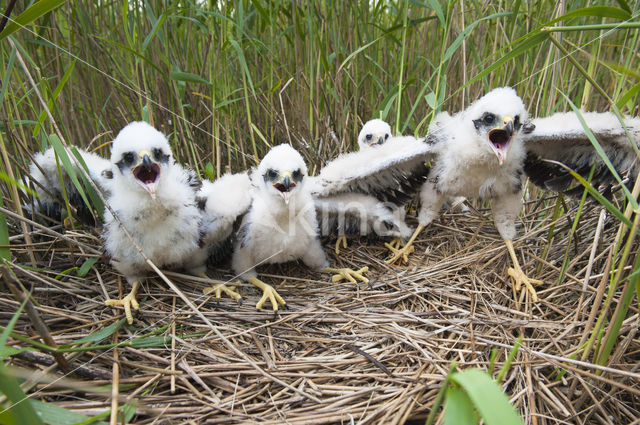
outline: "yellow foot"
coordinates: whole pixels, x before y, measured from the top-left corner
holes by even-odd
[[[204,289],[203,288],[203,292],[206,296],[207,294],[214,293],[218,302],[219,302],[223,292],[224,293],[231,298],[232,298],[239,303],[242,304],[242,296],[236,291],[236,287],[235,285],[228,287],[223,283],[218,283]]]
[[[411,244],[407,243],[408,244],[401,248],[400,247],[396,247],[390,243],[385,243],[385,246],[391,251],[392,255],[389,259],[385,260],[387,264],[391,264],[395,263],[398,259],[402,258],[403,261],[406,265],[408,262],[408,255],[414,252],[414,247],[412,243]]]
[[[385,243],[385,246],[392,252],[392,256],[388,259],[386,261],[387,264],[392,264],[398,260],[398,259],[402,258],[405,264],[409,263],[408,262],[408,255],[414,252],[413,243],[419,234],[423,229],[425,225],[418,225],[414,232],[407,243],[402,248],[396,247],[389,243]]]
[[[385,243],[385,245],[387,248],[396,250],[400,248],[402,245],[402,239],[398,237],[395,237],[389,244]]]
[[[340,253],[340,244],[342,243],[343,248],[347,249],[347,239],[345,235],[340,235],[336,241],[335,246],[335,251],[336,255],[339,255]]]
[[[513,284],[516,292],[517,293],[524,289],[528,290],[531,294],[533,303],[538,301],[537,293],[532,285],[540,285],[544,281],[540,280],[527,277],[525,273],[519,268],[508,267],[508,274],[512,279]]]
[[[256,305],[256,306],[259,311],[267,300],[271,302],[274,312],[278,310],[280,305],[284,307],[287,303],[283,299],[272,286],[254,277],[248,279],[248,281],[259,288],[263,290],[263,295]]]
[[[113,299],[109,299],[105,301],[105,305],[113,307],[114,306],[120,306],[124,307],[126,317],[128,324],[133,324],[133,316],[131,310],[132,307],[135,311],[139,309],[139,304],[136,299],[136,294],[138,289],[140,285],[140,281],[135,281],[133,285],[131,292],[126,296],[121,299],[117,300]]]
[[[356,271],[349,268],[335,268],[327,267],[323,270],[334,274],[331,279],[333,283],[345,280],[353,283],[357,283],[356,278],[359,280],[368,284],[370,280],[362,274],[368,272],[368,267],[366,266]]]

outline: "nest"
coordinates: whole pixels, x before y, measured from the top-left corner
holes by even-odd
[[[156,276],[145,281],[138,295],[142,309],[136,313],[134,325],[109,334],[109,327],[123,318],[123,310],[104,306],[104,299],[128,292],[127,284],[103,258],[82,278],[73,269],[103,251],[96,230],[65,231],[58,227],[47,233],[34,227],[27,242],[22,229],[13,221],[12,252],[17,260],[8,267],[25,290],[32,290],[37,313],[57,345],[71,344],[82,349],[63,354],[70,369],[63,371],[55,357],[45,351],[27,351],[12,356],[13,371],[24,374],[30,397],[93,416],[115,405],[133,404],[137,410],[131,424],[289,423],[296,424],[378,423],[383,424],[424,423],[453,360],[460,369],[475,367],[487,370],[492,352],[497,350],[495,371],[501,367],[519,335],[525,338],[501,386],[527,423],[630,423],[640,416],[638,315],[635,305],[622,328],[609,365],[598,367],[573,355],[590,335],[601,298],[608,288],[607,261],[618,226],[612,217],[598,223],[602,208],[592,203],[584,210],[573,238],[569,233],[577,208],[553,222],[554,199],[548,202],[528,203],[520,223],[515,247],[526,274],[546,282],[537,288],[540,301],[532,304],[525,293],[515,293],[508,278],[509,256],[487,210],[447,211],[419,237],[408,265],[391,267],[384,263],[387,252],[380,241],[350,240],[348,248],[337,257],[329,240],[325,247],[331,264],[352,267],[370,266],[371,284],[330,283],[330,276],[295,263],[258,268],[261,278],[274,286],[290,307],[277,313],[254,309],[260,292],[248,284],[240,285],[244,303],[202,295],[206,281],[177,274],[167,275],[204,316],[206,322]],[[26,314],[20,315],[14,333],[40,342],[41,334]],[[7,322],[21,304],[19,298],[6,291],[0,299],[3,322]],[[227,265],[208,274],[219,279],[232,279]],[[7,344],[17,348],[29,345],[13,336]],[[563,259],[570,258],[564,279],[560,280]],[[26,268],[31,252],[39,268]],[[93,341],[100,330],[107,335],[103,340]],[[91,335],[90,341],[79,345],[76,341]],[[115,389],[99,389],[114,382]]]

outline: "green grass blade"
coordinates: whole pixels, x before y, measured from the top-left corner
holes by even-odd
[[[516,341],[513,347],[510,351],[504,364],[496,378],[496,382],[501,383],[506,375],[507,372],[516,355],[523,339],[521,335]]]
[[[160,17],[154,24],[152,29],[145,39],[142,44],[142,51],[144,52],[147,48],[149,44],[157,34],[166,20],[167,16],[166,12],[160,16]]]
[[[31,5],[13,20],[10,20],[4,29],[0,34],[0,41],[30,23],[49,12],[55,9],[67,1],[68,0],[40,0]]]
[[[82,265],[78,270],[77,272],[78,276],[83,277],[87,275],[92,266],[96,264],[99,259],[99,258],[95,257],[91,257],[84,261]]]
[[[87,204],[93,215],[93,211],[97,212],[98,216],[102,221],[104,209],[104,204],[102,200],[98,195],[83,173],[78,173],[83,184],[84,189],[88,196],[91,201],[91,205]],[[89,176],[90,174],[89,169],[82,156],[79,152],[75,146],[71,146],[70,150],[79,163],[84,169]],[[92,204],[94,208],[90,208]]]
[[[576,114],[588,138],[601,159],[605,164],[618,183],[620,184],[625,194],[627,199],[631,204],[634,210],[638,210],[638,204],[635,198],[631,194],[627,188],[623,183],[617,171],[611,162],[608,157],[588,126],[581,113],[581,112],[571,100],[571,99],[562,92],[561,94],[565,99]]]
[[[97,36],[95,38],[113,45],[128,52],[141,59],[150,66],[157,71],[159,75],[166,79],[166,74],[156,65],[148,58],[142,54],[131,48],[122,44],[106,38]]]
[[[11,319],[0,335],[0,347],[4,347],[14,327],[22,312],[25,307],[29,297],[25,297],[25,299],[20,306],[17,311],[13,314]],[[4,272],[7,272],[6,268]],[[0,359],[4,361],[4,358]]]
[[[0,88],[0,111],[4,110],[4,101],[7,91],[15,60],[16,54],[16,50],[14,47],[9,55],[9,56],[2,80],[2,84]]]
[[[75,169],[61,141],[57,135],[53,134],[49,136],[49,140],[62,164],[63,167],[74,185],[76,189],[87,206],[91,205],[84,191],[82,186],[79,181],[76,174]]]
[[[452,381],[458,384],[464,389],[483,419],[486,425],[523,425],[523,422],[512,405],[497,383],[486,373],[478,369],[470,369],[457,373],[452,376]]]
[[[471,79],[469,80],[465,86],[459,88],[459,90],[472,84],[480,80],[492,72],[502,67],[506,63],[532,49],[547,40],[549,36],[546,32],[539,32],[532,35],[524,40],[509,52],[499,58],[490,65],[482,70]]]
[[[444,411],[444,425],[477,425],[479,419],[473,405],[473,403],[466,392],[460,388],[449,386],[446,393],[446,399]]]
[[[0,263],[4,263],[4,261],[10,261],[11,259],[10,245],[8,228],[6,216],[5,214],[0,212]],[[4,208],[2,197],[0,195],[0,207]]]
[[[196,83],[200,84],[211,85],[211,82],[197,75],[186,72],[174,71],[170,73],[170,78],[171,80],[187,82]]]
[[[79,345],[90,342],[95,343],[99,342],[112,335],[121,327],[125,324],[126,318],[120,320],[89,335],[73,342],[72,344],[67,344],[60,347],[69,347],[75,345]]]
[[[237,41],[232,39],[229,42],[236,52],[244,73],[248,81],[248,83],[254,98],[256,95],[254,85],[251,76],[246,60],[244,53]]]
[[[444,27],[446,26],[446,20],[445,15],[439,1],[435,0],[427,0],[427,1],[429,5],[435,12],[441,25]]]
[[[452,376],[457,366],[457,362],[453,361],[450,366],[449,370],[435,399],[425,423],[425,425],[432,425],[435,423],[438,411],[446,395],[449,384]]]
[[[16,378],[12,376],[4,364],[0,361],[0,393],[4,394],[8,400],[12,402],[9,406],[4,405],[6,409],[0,413],[0,422],[4,425],[19,425],[23,424],[36,425],[44,424],[34,409],[28,398],[20,386]]]
[[[607,199],[595,188],[585,179],[580,175],[572,170],[568,168],[566,168],[570,174],[584,186],[588,190],[589,194],[595,198],[597,202],[604,206],[607,210],[628,227],[631,228],[632,224],[630,220],[624,216],[624,214],[611,202]]]
[[[455,52],[461,46],[463,42],[467,37],[479,23],[483,21],[507,16],[511,16],[511,12],[500,12],[479,19],[468,25],[458,36],[454,41],[447,49],[444,54],[442,58],[442,62],[448,61]]]
[[[630,100],[640,92],[640,83],[638,83],[632,87],[625,93],[616,101],[616,106],[618,109],[622,109]]]
[[[626,317],[634,294],[640,282],[640,273],[636,273],[640,270],[640,254],[636,253],[633,269],[629,282],[625,288],[615,312],[615,315],[612,319],[612,327],[607,333],[608,337],[600,351],[597,362],[601,365],[605,365],[615,344],[619,337],[619,331]],[[632,232],[628,235],[629,241],[627,242],[632,243],[635,238],[635,232]],[[638,221],[637,216],[633,228],[635,231]]]
[[[623,9],[629,14],[632,14],[632,10],[626,0],[616,0],[616,1],[620,6]]]
[[[107,423],[97,420],[100,418],[93,418],[53,404],[35,400],[30,400],[32,406],[42,419],[47,425],[70,425],[85,424],[108,425]],[[107,410],[107,417],[109,413]]]
[[[53,108],[57,99],[65,85],[71,75],[76,63],[76,58],[69,64],[63,76],[50,97],[47,102],[47,106],[49,110],[53,110]],[[47,110],[42,110],[38,118],[38,125],[34,128],[33,132],[33,136],[37,137],[47,116]]]

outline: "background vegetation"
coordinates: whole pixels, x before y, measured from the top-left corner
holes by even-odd
[[[287,0],[185,1],[45,1],[17,3],[1,36],[0,136],[2,185],[2,204],[15,213],[23,201],[16,188],[25,176],[32,153],[51,144],[50,134],[109,156],[108,143],[127,122],[146,118],[169,136],[176,157],[210,178],[255,165],[269,147],[287,141],[302,152],[313,171],[337,154],[354,148],[361,123],[375,116],[389,121],[397,133],[425,135],[432,117],[443,109],[454,113],[493,87],[511,85],[519,92],[533,117],[571,109],[571,102],[582,109],[604,111],[614,107],[629,115],[637,115],[640,89],[638,3],[623,1],[561,1],[541,0],[504,2],[419,0],[379,1],[299,1]],[[638,286],[637,205],[620,200],[609,207],[618,210],[617,234],[604,249],[609,251],[607,291],[592,307],[582,341],[572,355],[577,359],[611,366],[609,355],[619,346],[618,331],[627,320],[637,320],[637,307],[632,301]],[[3,257],[12,262],[26,261],[30,255],[7,251],[10,237],[28,231],[12,218],[3,238]],[[568,210],[563,201],[549,200],[554,220]],[[532,188],[526,195],[532,199],[542,195]],[[48,116],[38,96],[49,105],[52,117]],[[553,243],[553,227],[546,242]]]

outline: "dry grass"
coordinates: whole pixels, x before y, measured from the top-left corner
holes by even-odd
[[[516,246],[526,273],[546,281],[538,291],[542,301],[532,304],[515,296],[506,277],[509,258],[486,210],[463,213],[446,212],[422,234],[408,267],[389,267],[384,264],[385,250],[380,243],[350,241],[350,246],[338,259],[327,242],[327,252],[332,263],[352,266],[371,265],[372,287],[329,283],[328,276],[293,263],[259,269],[263,278],[273,284],[291,307],[277,314],[254,309],[259,293],[247,284],[241,288],[245,302],[241,306],[226,298],[220,304],[202,295],[203,281],[170,275],[185,294],[229,341],[223,341],[158,279],[147,279],[139,297],[143,302],[132,328],[123,327],[100,344],[121,343],[158,329],[166,340],[147,338],[128,346],[95,348],[90,351],[64,354],[74,372],[62,375],[51,355],[32,351],[13,357],[13,365],[29,370],[44,370],[47,378],[33,372],[26,382],[38,383],[31,397],[92,415],[110,408],[112,393],[96,391],[96,386],[120,382],[120,389],[113,394],[120,405],[135,397],[139,406],[133,424],[199,423],[404,423],[426,417],[452,360],[462,369],[473,366],[488,369],[492,349],[498,349],[495,371],[499,369],[519,334],[525,340],[506,377],[503,388],[528,423],[631,423],[640,416],[638,313],[634,306],[621,330],[616,350],[607,368],[568,359],[587,337],[595,319],[588,316],[608,286],[604,273],[610,248],[618,226],[605,219],[601,240],[594,242],[601,207],[589,203],[578,227],[579,240],[570,242],[566,237],[576,210],[556,221],[548,258],[537,274],[538,258],[542,258],[551,216],[546,201],[526,205]],[[84,277],[47,271],[27,271],[29,250],[41,266],[60,271],[82,264],[91,249],[103,251],[96,232],[62,231],[57,236],[31,231],[32,244],[24,244],[22,230],[12,218],[12,251],[17,259],[11,267],[22,286],[32,290],[38,313],[58,345],[72,343],[121,319],[122,311],[103,306],[106,298],[128,290],[122,278],[102,260]],[[6,291],[0,298],[3,320],[8,320],[20,304]],[[26,337],[39,339],[32,322],[22,315],[14,331]],[[556,285],[567,244],[572,262],[562,285]],[[231,278],[227,268],[208,272],[213,276]],[[12,337],[10,345],[24,347],[24,343]],[[562,364],[567,372],[559,379],[556,373]],[[595,245],[595,258],[588,260]]]

